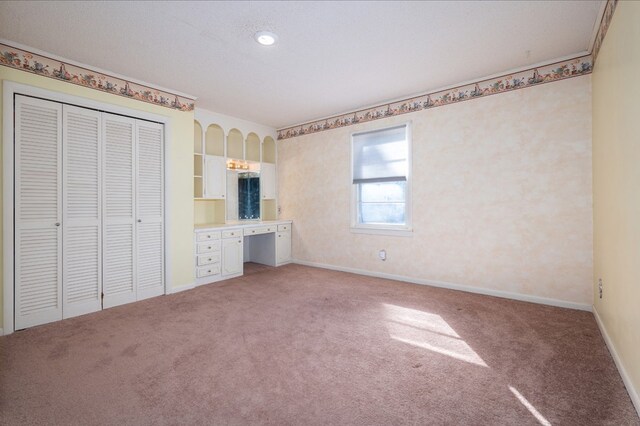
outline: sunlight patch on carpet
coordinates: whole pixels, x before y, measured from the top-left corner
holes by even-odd
[[[524,396],[513,387],[509,386],[510,391],[514,394],[519,401],[525,406],[538,421],[542,425],[547,426],[551,426],[551,423],[543,416],[541,414]]]
[[[386,324],[389,335],[392,339],[454,358],[463,361],[485,367],[489,367],[482,359],[455,331],[441,316],[426,312],[385,303],[383,307],[385,311]]]

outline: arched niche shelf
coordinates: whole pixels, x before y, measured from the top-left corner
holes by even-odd
[[[197,120],[194,120],[194,153],[197,153],[202,154],[203,150],[202,142],[203,136],[202,126],[200,124]]]
[[[194,172],[193,171],[194,180],[194,198],[202,198],[203,196],[203,147],[203,137],[202,128],[199,122],[194,120],[194,145],[193,166]]]
[[[245,143],[245,160],[251,161],[260,162],[260,139],[258,135],[252,132],[247,135]]]
[[[227,157],[237,159],[244,159],[244,139],[242,134],[239,130],[234,128],[230,130],[227,139]]]
[[[266,163],[270,163],[275,164],[276,162],[276,144],[274,139],[267,135],[264,139],[262,153],[262,161]]]
[[[207,129],[205,140],[205,154],[207,155],[224,156],[224,131],[219,125],[215,124],[210,124]]]

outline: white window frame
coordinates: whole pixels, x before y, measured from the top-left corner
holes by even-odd
[[[350,213],[351,233],[398,236],[409,237],[413,235],[412,222],[412,131],[411,121],[368,130],[355,132],[351,133],[350,150],[351,150],[350,163],[349,185],[351,186],[351,204]],[[408,155],[407,162],[407,171],[405,191],[405,223],[401,225],[387,224],[363,224],[358,222],[358,184],[353,183],[354,153],[354,136],[364,133],[375,132],[401,126],[406,126],[406,134]]]

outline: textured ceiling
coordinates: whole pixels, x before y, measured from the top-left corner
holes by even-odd
[[[198,107],[276,127],[300,123],[416,94],[493,74],[588,51],[602,1],[422,2],[330,2],[52,2],[4,2],[0,3],[0,37],[79,62],[196,96]],[[264,28],[279,35],[279,43],[270,47],[262,47],[253,40],[253,33]]]

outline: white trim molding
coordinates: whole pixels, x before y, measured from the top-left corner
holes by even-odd
[[[618,353],[612,340],[609,335],[605,326],[594,304],[593,309],[594,317],[610,353],[618,370],[632,402],[639,416],[640,416],[640,394],[634,386],[621,358]]]
[[[542,297],[531,295],[504,291],[466,285],[433,280],[429,280],[400,275],[339,266],[294,259],[292,263],[308,266],[362,275],[429,286],[454,290],[490,296],[558,307],[592,312],[592,307],[591,305]]]
[[[170,198],[168,192],[168,184],[171,178],[169,163],[169,148],[171,144],[171,117],[142,111],[55,91],[48,90],[11,81],[4,79],[3,84],[2,140],[3,164],[2,176],[3,194],[3,290],[3,329],[5,334],[10,334],[14,332],[14,246],[14,130],[14,94],[21,94],[49,100],[147,120],[164,124],[165,164],[165,212],[164,219],[165,241],[165,260],[164,264],[165,284],[164,294],[168,294],[172,284],[171,269],[171,246],[170,242],[171,228],[171,220],[168,209]]]
[[[196,287],[195,282],[193,282],[188,284],[175,287],[169,289],[167,294],[174,294],[194,289]]]

